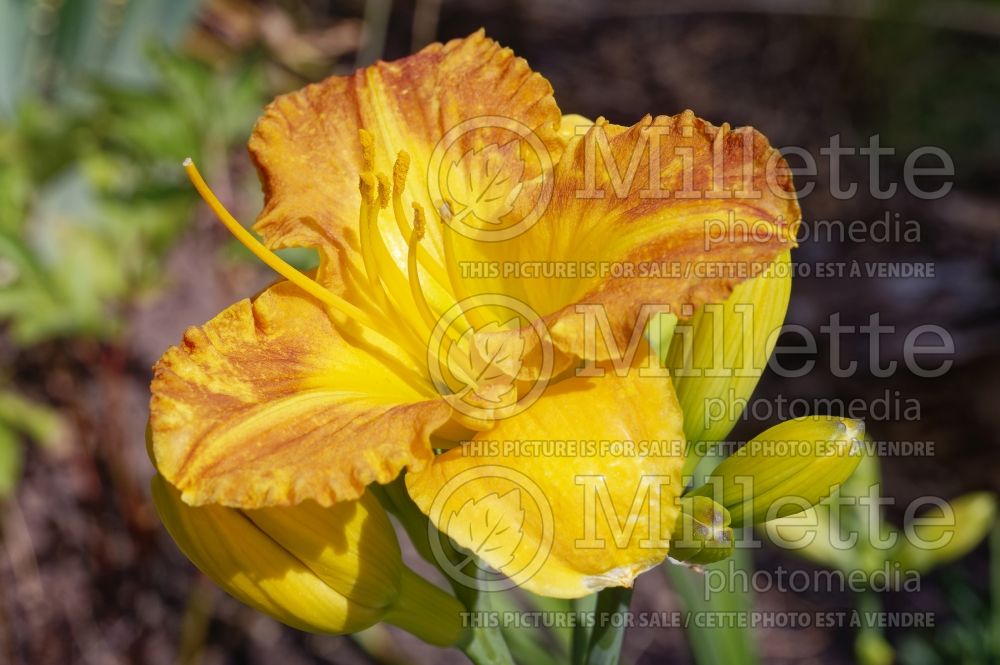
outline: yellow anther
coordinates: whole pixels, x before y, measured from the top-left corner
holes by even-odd
[[[407,262],[408,270],[408,279],[412,297],[422,318],[431,330],[435,329],[439,323],[430,308],[420,283],[417,261],[418,257],[417,253],[419,244],[426,231],[426,219],[422,207],[414,202],[413,207],[414,212],[413,229],[409,237]]]
[[[410,165],[410,155],[405,151],[400,151],[394,164],[393,169],[393,194],[401,194],[405,187],[405,183],[408,173]]]
[[[422,207],[419,203],[413,202],[414,218],[414,230],[413,237],[418,241],[424,237],[426,230],[426,217]]]
[[[378,201],[380,209],[386,209],[389,204],[391,194],[388,179],[383,173],[377,173],[378,193]]]
[[[359,189],[364,203],[371,204],[376,201],[377,179],[371,171],[367,171],[360,174],[359,179]]]
[[[359,138],[361,145],[363,165],[362,171],[372,171],[375,167],[374,163],[375,147],[374,138],[370,132],[363,128],[359,130]]]
[[[409,154],[404,151],[400,151],[394,164],[393,173],[392,205],[393,213],[399,232],[403,239],[409,240],[413,231],[404,211],[404,206],[402,198],[411,162]],[[429,272],[432,278],[441,285],[446,285],[448,281],[447,274],[440,264],[427,254],[426,248],[418,252],[419,261],[422,267]]]

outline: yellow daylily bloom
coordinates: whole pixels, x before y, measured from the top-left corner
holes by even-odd
[[[326,507],[361,498],[370,483],[387,483],[406,469],[410,495],[439,529],[460,543],[480,545],[468,531],[500,515],[517,523],[497,546],[477,551],[481,558],[528,589],[553,596],[577,597],[610,585],[623,585],[665,557],[676,516],[684,452],[683,415],[669,381],[641,374],[656,361],[639,341],[650,306],[686,317],[704,303],[723,302],[739,283],[755,277],[791,246],[800,214],[786,165],[761,134],[749,128],[716,127],[690,113],[644,118],[631,127],[561,115],[548,82],[514,54],[479,33],[344,77],[333,77],[273,101],[254,130],[249,147],[263,184],[266,204],[254,228],[265,238],[260,244],[227,213],[190,162],[185,165],[199,192],[240,240],[285,278],[255,298],[234,304],[166,352],[155,368],[151,406],[152,456],[159,472],[190,506],[214,504],[247,510],[314,502]],[[488,442],[525,441],[655,442],[612,457],[598,445],[554,460],[543,455],[496,455]],[[541,503],[560,518],[552,529],[518,509],[511,477],[541,492]],[[300,274],[270,250],[293,246],[315,248],[321,261],[315,275]],[[505,468],[492,487],[449,487],[451,477],[490,466]],[[520,543],[544,545],[546,555],[524,571]],[[585,516],[609,510],[625,522],[588,522]],[[718,242],[706,243],[706,223],[722,227]],[[740,233],[742,219],[764,227],[768,233]]]

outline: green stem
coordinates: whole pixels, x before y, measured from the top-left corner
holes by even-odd
[[[589,643],[586,665],[618,665],[620,658],[620,654],[626,625],[628,624],[627,618],[633,591],[631,587],[612,587],[603,590],[597,594],[595,621]]]
[[[427,518],[408,495],[401,477],[384,486],[371,485],[383,506],[398,518],[420,555],[442,572],[466,611],[465,632],[463,639],[457,645],[475,665],[514,665],[514,660],[499,628],[491,625],[487,620],[491,611],[488,594],[466,586],[451,577],[436,559],[429,543],[429,524]],[[444,553],[454,562],[465,557],[452,549],[448,540],[442,542]],[[475,561],[470,561],[466,569],[468,576],[475,576],[476,566]]]
[[[894,660],[894,650],[885,638],[881,629],[875,626],[870,617],[882,612],[882,604],[878,595],[869,589],[860,593],[856,607],[861,614],[861,625],[855,641],[856,660],[862,665],[891,665]]]
[[[594,616],[597,604],[597,593],[573,601],[573,609],[577,616],[577,623],[573,630],[571,646],[571,665],[584,665],[589,649],[592,627],[588,619]]]
[[[402,573],[399,598],[385,616],[384,620],[408,631],[427,643],[443,647],[452,646],[467,639],[464,623],[464,607],[458,600],[405,566]]]

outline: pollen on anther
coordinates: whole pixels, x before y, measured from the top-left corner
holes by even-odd
[[[401,193],[405,186],[406,179],[410,165],[410,155],[405,151],[400,151],[394,164],[393,169],[393,191],[397,193]]]
[[[374,153],[375,147],[374,142],[374,138],[370,132],[363,128],[359,130],[359,138],[361,145],[363,164],[364,171],[370,171],[374,169]]]
[[[377,180],[373,173],[369,172],[362,172],[359,177],[359,188],[363,201],[370,204],[374,202],[376,198]]]
[[[426,218],[423,208],[417,203],[413,203],[414,216],[413,231],[413,238],[418,241],[423,238],[426,230]]]
[[[378,185],[378,201],[380,209],[386,209],[389,205],[391,193],[389,187],[388,178],[382,173],[378,173],[376,177]]]

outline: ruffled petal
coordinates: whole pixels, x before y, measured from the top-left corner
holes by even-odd
[[[557,133],[561,116],[548,81],[530,69],[525,61],[478,32],[466,38],[429,46],[414,55],[391,62],[380,62],[347,76],[336,76],[275,99],[258,122],[249,143],[250,153],[257,166],[265,193],[265,206],[255,227],[273,247],[334,245],[352,249],[358,248],[358,177],[364,160],[358,131],[363,128],[374,136],[374,169],[391,177],[397,153],[405,149],[411,158],[406,203],[419,202],[432,214],[441,202],[428,195],[428,165],[435,147],[445,134],[466,121],[485,116],[503,117],[531,131],[557,159],[562,142]],[[504,144],[517,137],[500,127],[484,134],[475,132],[477,145],[490,144],[489,136]],[[389,238],[390,251],[404,247],[406,238]],[[437,225],[431,225],[429,240],[440,250]],[[383,215],[382,229],[390,230],[391,216]],[[457,180],[472,174],[460,167]],[[511,156],[492,154],[510,163]],[[462,152],[453,155],[461,162]]]
[[[572,378],[551,386],[536,404],[516,416],[499,422],[491,432],[477,435],[474,440],[440,455],[424,471],[406,473],[407,487],[412,498],[439,530],[523,587],[535,593],[556,597],[580,597],[609,586],[630,586],[635,576],[662,561],[667,554],[670,534],[677,516],[683,458],[683,418],[668,379],[640,377],[635,371],[624,377]]]
[[[244,508],[295,504],[311,498],[323,505],[358,498],[370,482],[389,482],[404,467],[419,469],[431,460],[430,435],[448,421],[450,410],[418,377],[411,378],[405,366],[353,345],[340,334],[321,305],[289,283],[281,281],[252,301],[239,301],[205,325],[187,330],[183,342],[167,351],[154,367],[150,426],[154,461],[161,474],[193,505],[215,503]]]
[[[555,345],[583,357],[605,360],[618,357],[611,343],[586,339],[585,328],[608,322],[616,349],[625,349],[652,306],[689,319],[699,304],[724,301],[736,284],[760,274],[783,251],[795,246],[794,234],[801,217],[786,163],[757,130],[714,126],[688,112],[673,117],[647,117],[629,128],[567,117],[561,132],[573,135],[556,167],[552,200],[536,223],[515,237],[499,243],[463,238],[454,251],[464,265],[494,265],[496,270],[468,271],[465,290],[472,293],[505,293],[529,305],[544,318]],[[613,156],[614,166],[608,166],[607,155]]]

